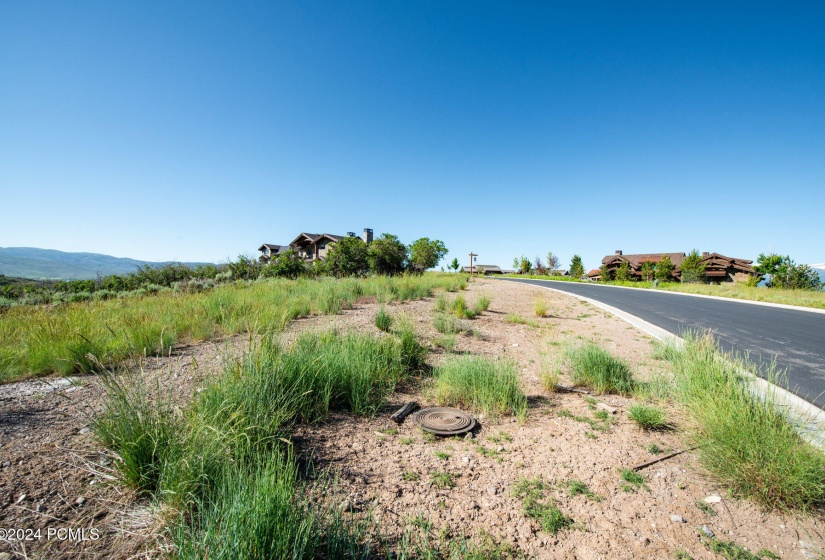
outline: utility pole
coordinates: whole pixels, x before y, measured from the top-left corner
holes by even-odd
[[[470,257],[470,274],[473,275],[473,263],[474,257],[478,256],[478,255],[471,252],[469,255]]]

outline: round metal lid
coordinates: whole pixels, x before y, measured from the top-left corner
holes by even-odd
[[[453,408],[432,407],[423,409],[414,414],[413,418],[413,422],[423,430],[438,435],[444,436],[459,435],[471,431],[476,425],[476,419],[464,412]]]

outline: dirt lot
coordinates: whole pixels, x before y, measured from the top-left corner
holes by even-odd
[[[751,503],[733,499],[702,470],[695,455],[689,452],[644,469],[645,486],[628,488],[618,470],[653,458],[651,444],[666,452],[683,448],[688,422],[674,407],[667,410],[675,431],[646,434],[624,414],[630,400],[612,395],[596,399],[618,409],[607,424],[596,420],[587,395],[546,392],[539,382],[540,370],[557,362],[565,345],[591,338],[630,363],[639,379],[668,366],[652,357],[651,339],[620,320],[572,297],[530,286],[486,280],[471,283],[465,296],[471,302],[483,291],[493,300],[489,310],[471,322],[475,335],[459,335],[453,352],[508,357],[518,362],[531,407],[526,421],[483,418],[474,438],[428,440],[409,420],[397,427],[388,416],[408,400],[434,406],[425,389],[394,396],[385,413],[369,419],[336,414],[322,425],[298,427],[294,442],[304,456],[338,476],[351,515],[375,518],[390,537],[414,522],[429,529],[434,538],[479,537],[483,533],[525,555],[540,558],[674,558],[679,550],[695,558],[717,558],[703,543],[702,527],[754,552],[766,549],[784,558],[804,558],[825,543],[823,519],[763,512]],[[30,530],[30,540],[0,542],[0,558],[148,558],[162,555],[160,512],[117,485],[110,456],[96,442],[88,427],[90,417],[100,407],[104,389],[99,379],[87,376],[72,383],[62,378],[0,385],[0,528]],[[219,371],[223,360],[243,352],[249,343],[243,336],[225,341],[178,348],[170,357],[148,359],[141,373],[184,405],[207,377]],[[526,517],[513,489],[520,479],[539,477],[551,484],[547,494],[575,524],[553,536]],[[379,306],[365,302],[339,315],[298,320],[289,332],[333,328],[378,332],[372,322]],[[429,363],[436,365],[446,353],[433,343],[441,336],[433,327],[433,299],[389,305],[391,314],[407,316],[430,347]],[[534,318],[533,304],[539,296],[548,300],[549,317]],[[569,495],[570,480],[585,482],[593,496]],[[456,486],[440,489],[432,480],[434,473],[448,473]],[[515,312],[534,324],[515,324],[504,319]],[[705,505],[704,498],[718,495],[722,500]]]

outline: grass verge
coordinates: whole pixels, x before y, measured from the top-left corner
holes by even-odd
[[[102,366],[112,367],[146,355],[159,355],[169,352],[174,345],[186,341],[196,342],[241,333],[269,334],[277,332],[295,318],[316,314],[335,314],[354,305],[362,297],[375,297],[379,304],[431,296],[436,289],[455,290],[466,284],[467,278],[462,275],[428,273],[421,276],[399,277],[374,277],[363,279],[270,279],[221,285],[207,292],[189,293],[168,291],[149,296],[64,304],[55,307],[21,306],[3,311],[0,323],[0,383],[31,376],[54,373],[65,374],[96,371]]]
[[[751,498],[767,508],[808,510],[825,506],[825,455],[800,437],[787,417],[777,405],[774,394],[757,395],[742,372],[749,366],[744,362],[722,354],[711,335],[697,336],[686,336],[684,347],[663,352],[672,365],[674,376],[671,393],[687,410],[696,424],[695,437],[703,464],[736,494]],[[779,376],[773,371],[768,375],[775,384],[780,382]]]

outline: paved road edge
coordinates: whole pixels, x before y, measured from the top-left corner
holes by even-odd
[[[740,303],[751,305],[755,305],[822,314],[825,314],[825,309],[810,307],[759,301],[745,299],[690,293],[660,289],[629,287],[631,286],[605,285],[594,282],[567,282],[555,280],[548,280],[537,278],[523,278],[525,279],[507,277],[506,279],[513,280],[535,280],[545,282],[571,283],[575,284],[579,283],[587,285],[599,286],[601,288],[611,288],[652,292],[672,294],[682,296],[717,300],[720,301]]]
[[[771,383],[745,370],[744,373],[751,378],[754,390],[759,396],[771,395],[775,400],[777,406],[787,409],[788,413],[805,439],[821,449],[825,450],[825,410],[801,398],[787,390]],[[684,343],[684,339],[662,328],[652,324],[636,316],[611,306],[590,298],[548,286],[542,286],[535,284],[528,284],[534,286],[577,298],[606,311],[627,322],[642,331],[658,339],[673,343],[680,347]],[[730,298],[715,298],[727,300]]]

